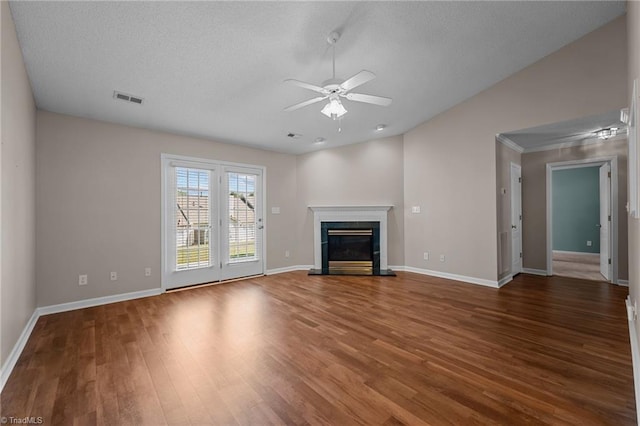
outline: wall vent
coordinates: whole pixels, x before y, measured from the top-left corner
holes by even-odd
[[[120,100],[140,105],[142,105],[144,101],[144,99],[140,97],[124,93],[118,91],[114,91],[113,94],[114,99]]]

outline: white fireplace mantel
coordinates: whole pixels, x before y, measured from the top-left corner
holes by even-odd
[[[394,206],[390,205],[371,205],[367,206],[309,206],[309,209],[313,211],[314,215],[314,269],[322,269],[321,228],[321,222],[353,221],[367,221],[380,223],[380,268],[384,270],[388,269],[387,250],[387,219],[388,211]]]

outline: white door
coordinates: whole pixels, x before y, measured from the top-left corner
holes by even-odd
[[[224,167],[222,175],[221,223],[221,279],[227,279],[260,274],[264,273],[264,260],[262,250],[264,223],[262,213],[262,171],[258,169],[239,167]]]
[[[511,274],[514,275],[522,271],[522,205],[521,174],[521,167],[515,164],[511,164],[511,182],[510,186],[511,192]]]
[[[610,184],[610,164],[608,163],[601,166],[599,170],[600,205],[600,272],[607,280],[611,280],[611,248],[610,244],[611,220],[611,208],[610,193],[611,189]]]
[[[217,245],[218,237],[218,228],[214,226],[217,221],[218,201],[217,169],[175,164],[165,168],[165,240],[163,282],[165,288],[170,289],[190,285],[217,281],[221,278],[217,261],[218,255]]]

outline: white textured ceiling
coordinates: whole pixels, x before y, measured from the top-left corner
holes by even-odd
[[[486,88],[624,13],[625,2],[610,1],[600,2],[478,2],[11,2],[11,8],[38,107],[50,111],[280,151],[298,153],[400,134]],[[374,72],[378,77],[354,91],[394,98],[392,106],[382,107],[345,101],[348,110],[338,134],[337,123],[321,114],[322,102],[291,113],[281,112],[284,107],[316,96],[311,92],[282,82],[291,78],[318,84],[331,77],[331,55],[326,43],[327,34],[336,29],[343,35],[336,47],[337,75],[344,79],[364,69]],[[144,106],[113,100],[113,89],[145,98]],[[324,146],[311,144],[318,136],[328,139]],[[379,122],[389,126],[380,133],[373,130]],[[298,140],[286,137],[289,132],[303,135]]]

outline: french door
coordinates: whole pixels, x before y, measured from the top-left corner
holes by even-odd
[[[263,209],[262,205],[263,179],[262,169],[216,162],[163,155],[163,264],[162,287],[168,289],[264,273],[263,246]]]
[[[221,206],[223,213],[221,217],[221,276],[223,280],[263,273],[263,265],[262,244],[264,224],[262,214],[262,174],[260,169],[227,166],[223,168],[221,182],[222,195]]]

